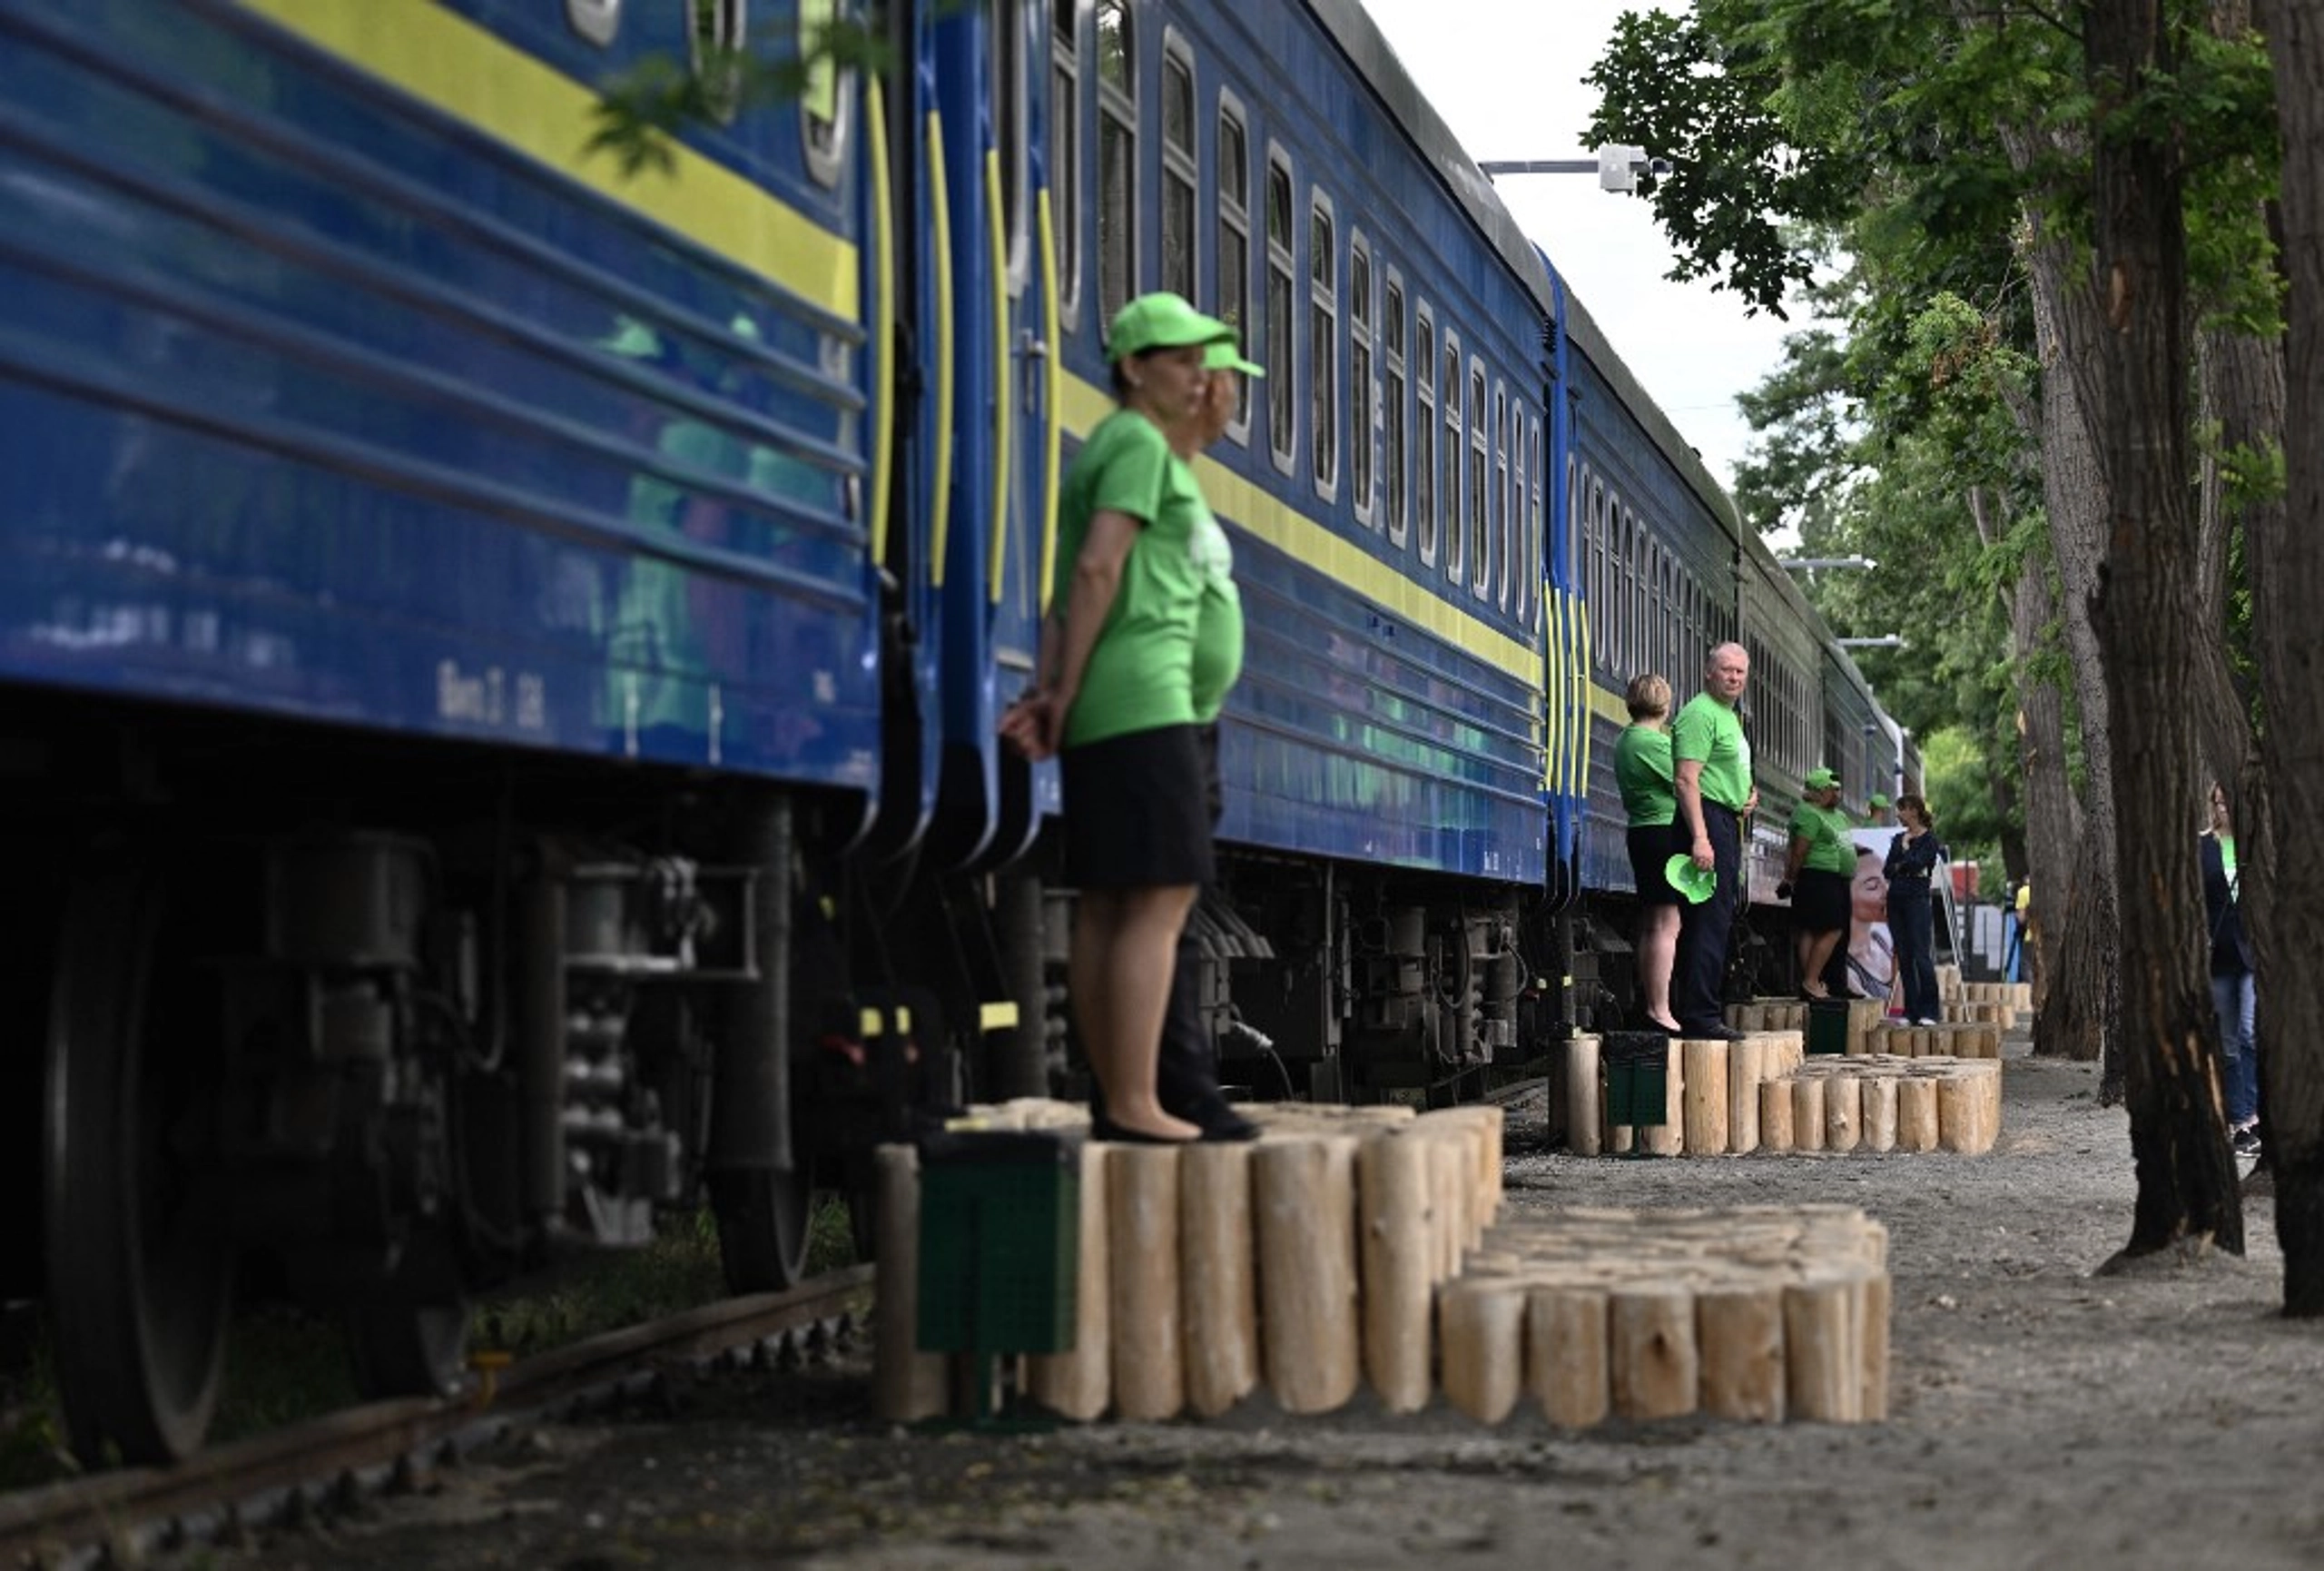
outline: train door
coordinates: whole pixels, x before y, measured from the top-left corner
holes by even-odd
[[[864,109],[868,130],[862,175],[869,238],[865,252],[865,294],[872,347],[868,393],[873,423],[871,570],[881,602],[882,746],[878,805],[865,848],[873,858],[902,859],[918,851],[934,813],[940,764],[938,684],[941,635],[941,562],[949,490],[938,482],[949,437],[951,383],[940,353],[949,331],[950,279],[939,249],[944,193],[941,166],[929,153],[936,118],[934,28],[926,6],[903,0],[884,8],[886,36],[897,69],[866,78]]]
[[[1027,0],[1000,0],[997,5],[944,11],[935,25],[935,108],[929,155],[943,196],[942,261],[950,285],[948,342],[938,347],[951,383],[948,461],[937,479],[950,493],[938,507],[947,524],[940,545],[942,766],[928,858],[943,868],[1009,861],[1029,841],[1035,823],[1022,770],[1003,768],[995,733],[999,707],[1029,676],[1038,635],[1040,542],[1047,513],[1056,408],[1050,374],[1054,291],[1048,251],[1036,237],[1042,128],[1037,116],[1046,60],[1042,7]]]
[[[1581,888],[1581,835],[1588,791],[1590,678],[1590,622],[1574,550],[1573,494],[1576,469],[1563,283],[1551,272],[1552,312],[1545,334],[1548,348],[1544,404],[1547,430],[1540,476],[1547,515],[1544,542],[1542,614],[1544,626],[1547,785],[1551,837],[1547,852],[1550,898],[1560,907],[1578,897]]]

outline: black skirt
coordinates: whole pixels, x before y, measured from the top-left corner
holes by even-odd
[[[1668,825],[1630,826],[1627,832],[1627,844],[1639,904],[1645,905],[1677,904],[1683,898],[1669,881],[1666,868],[1669,856],[1690,850],[1685,825],[1675,821]]]
[[[1212,880],[1214,869],[1210,805],[1197,726],[1187,725],[1134,732],[1065,750],[1060,755],[1068,883],[1080,888],[1125,888],[1204,884]]]
[[[1812,934],[1841,931],[1849,926],[1852,912],[1851,876],[1820,869],[1804,869],[1794,882],[1793,917],[1797,929]]]

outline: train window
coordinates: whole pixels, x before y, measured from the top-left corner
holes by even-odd
[[[1371,529],[1379,527],[1374,503],[1373,393],[1374,334],[1372,296],[1372,259],[1368,243],[1360,233],[1352,236],[1349,262],[1349,311],[1351,356],[1349,372],[1349,447],[1354,490],[1353,503],[1358,519]]]
[[[618,32],[622,8],[622,0],[566,0],[566,14],[569,25],[575,33],[588,43],[601,46],[611,44]]]
[[[1657,544],[1658,567],[1657,640],[1661,662],[1658,668],[1666,671],[1675,667],[1679,651],[1679,608],[1675,581],[1675,565],[1668,552]]]
[[[700,85],[701,103],[705,111],[719,122],[732,121],[739,105],[741,74],[736,56],[746,42],[746,0],[695,0],[687,6],[687,33],[692,70]]]
[[[1230,94],[1221,92],[1216,151],[1218,206],[1216,274],[1218,317],[1237,329],[1249,351],[1258,348],[1251,340],[1250,246],[1251,222],[1249,211],[1247,141],[1242,107]],[[1251,382],[1239,378],[1238,406],[1227,432],[1237,442],[1247,441]]]
[[[1566,535],[1557,544],[1564,554],[1560,559],[1560,567],[1564,567],[1564,580],[1571,586],[1581,581],[1581,575],[1590,560],[1590,531],[1587,528],[1587,515],[1582,509],[1582,468],[1572,453],[1566,453]]]
[[[1385,282],[1384,368],[1386,382],[1384,433],[1387,532],[1391,544],[1402,549],[1409,538],[1406,505],[1407,467],[1405,445],[1406,363],[1406,333],[1404,299],[1401,280],[1391,271]]]
[[[1647,548],[1647,579],[1645,587],[1645,615],[1646,651],[1644,663],[1649,669],[1668,672],[1669,653],[1664,636],[1667,560],[1659,538],[1649,536]]]
[[[1051,36],[1051,93],[1048,178],[1053,207],[1052,220],[1061,316],[1069,321],[1078,318],[1082,252],[1081,213],[1081,68],[1078,48],[1078,0],[1055,0]]]
[[[1029,228],[1026,135],[1029,92],[1025,50],[1027,20],[1024,0],[1009,0],[997,9],[991,94],[1007,236],[1007,266],[1011,293],[1021,293],[1026,282]],[[803,0],[801,8],[803,39],[809,13],[830,13],[836,0]],[[807,116],[811,163],[817,145],[817,117],[812,103],[802,106]]]
[[[1285,474],[1292,472],[1295,449],[1296,370],[1293,357],[1295,279],[1292,173],[1287,156],[1278,146],[1269,144],[1266,196],[1266,320],[1270,451],[1278,469]]]
[[[1137,79],[1133,19],[1127,0],[1098,0],[1095,12],[1098,92],[1098,306],[1100,324],[1109,323],[1118,310],[1137,293],[1135,269],[1136,246]]]
[[[1493,495],[1491,481],[1491,431],[1488,422],[1486,383],[1481,360],[1470,361],[1468,410],[1470,441],[1468,483],[1469,557],[1472,593],[1482,598],[1488,594],[1490,575],[1489,529]]]
[[[1630,523],[1618,497],[1609,494],[1608,517],[1610,537],[1609,564],[1611,574],[1609,597],[1612,617],[1610,640],[1613,652],[1610,665],[1611,673],[1619,681],[1630,675],[1629,630],[1630,624],[1630,595],[1623,570],[1630,551]]]
[[[1622,580],[1621,566],[1627,545],[1620,532],[1620,500],[1610,491],[1604,499],[1605,563],[1604,596],[1607,618],[1608,674],[1617,674],[1621,657],[1620,647],[1626,594]]]
[[[1612,657],[1612,591],[1610,529],[1602,484],[1592,475],[1589,480],[1587,518],[1591,558],[1591,575],[1587,588],[1596,628],[1596,649],[1599,667],[1610,672]]]
[[[1492,427],[1495,510],[1492,524],[1497,602],[1504,611],[1510,608],[1512,569],[1512,538],[1519,522],[1511,488],[1512,471],[1508,400],[1505,385],[1496,381],[1493,393],[1493,423]]]
[[[1339,305],[1335,222],[1330,199],[1318,191],[1312,200],[1309,255],[1310,291],[1308,371],[1311,392],[1311,472],[1317,492],[1328,500],[1335,496],[1338,479],[1337,326]]]
[[[1456,336],[1449,329],[1445,331],[1439,394],[1443,430],[1439,459],[1439,489],[1443,515],[1446,576],[1457,583],[1462,578],[1464,561],[1465,525],[1461,501],[1461,480],[1464,450],[1462,417],[1462,355]]]
[[[1414,459],[1415,508],[1420,531],[1419,555],[1423,565],[1433,566],[1438,558],[1440,535],[1435,454],[1437,440],[1436,403],[1433,370],[1435,359],[1433,321],[1429,306],[1423,302],[1416,306],[1413,379],[1416,403],[1413,430],[1416,440]]]
[[[1634,676],[1646,668],[1649,579],[1646,558],[1647,537],[1638,515],[1625,506],[1624,512],[1628,583],[1628,630],[1624,641],[1630,662],[1627,674]]]
[[[1543,530],[1544,455],[1541,447],[1541,427],[1539,419],[1528,419],[1523,455],[1526,459],[1526,480],[1520,483],[1526,517],[1526,537],[1520,566],[1523,578],[1523,590],[1521,597],[1521,615],[1528,626],[1538,632],[1547,567]]]
[[[1197,176],[1195,121],[1196,106],[1194,68],[1188,46],[1177,36],[1166,35],[1161,84],[1162,160],[1161,226],[1161,286],[1192,301],[1203,298],[1196,285],[1196,215]]]

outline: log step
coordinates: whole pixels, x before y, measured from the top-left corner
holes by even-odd
[[[1264,1125],[1255,1143],[1161,1147],[1078,1141],[1064,1153],[1078,1190],[1069,1347],[1023,1358],[1019,1389],[1065,1418],[1213,1417],[1265,1388],[1285,1413],[1332,1411],[1368,1387],[1389,1411],[1416,1411],[1437,1397],[1482,1421],[1499,1421],[1529,1398],[1560,1425],[1701,1412],[1767,1421],[1790,1417],[1856,1421],[1886,1416],[1887,1289],[1885,1230],[1851,1207],[1637,1211],[1581,1210],[1501,1221],[1502,1112],[1496,1109],[1364,1111],[1245,1108]],[[915,1340],[921,1171],[911,1147],[886,1146],[879,1154],[882,1273],[876,1330],[875,1408],[891,1421],[941,1417],[970,1390],[963,1356],[921,1352]],[[1058,1105],[1035,1102],[975,1111],[984,1128],[1065,1128]],[[1798,1067],[1796,1033],[1738,1043],[1739,1057],[1787,1072]],[[1742,1092],[1725,1083],[1694,1115],[1731,1136],[1746,1105]],[[1722,1082],[1728,1055],[1692,1042],[1697,1089]]]
[[[1733,1042],[1615,1036],[1611,1042],[1588,1034],[1568,1041],[1562,1070],[1551,1077],[1550,1090],[1564,1104],[1556,1114],[1574,1154],[1728,1155],[1755,1151],[1944,1151],[1979,1155],[1991,1150],[2000,1131],[1999,1037],[1983,1025],[1914,1028],[1884,1023],[1866,1034],[1881,1050],[1856,1054],[1806,1055],[1798,1033],[1758,1033]],[[1657,1122],[1640,1117],[1636,1097],[1627,1099],[1628,1121],[1614,1121],[1625,1100],[1610,1094],[1611,1080],[1634,1069],[1640,1052],[1660,1057],[1661,1116]],[[1827,1082],[1837,1075],[1850,1082],[1835,1090]],[[1943,1045],[1973,1050],[1948,1054]],[[1941,1121],[1925,1128],[1924,1113]]]

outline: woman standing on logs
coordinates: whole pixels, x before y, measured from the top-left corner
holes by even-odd
[[[1234,341],[1233,330],[1169,292],[1134,299],[1115,316],[1106,341],[1119,408],[1093,430],[1065,479],[1059,501],[1059,571],[1033,687],[1002,716],[1001,733],[1032,758],[1060,756],[1068,875],[1079,891],[1068,966],[1075,1016],[1103,1104],[1092,1125],[1098,1139],[1178,1143],[1199,1139],[1201,1128],[1164,1110],[1157,1092],[1157,1059],[1180,933],[1201,886],[1213,876],[1213,852],[1197,720],[1196,685],[1205,598],[1214,579],[1231,580],[1231,548],[1170,435],[1197,423],[1209,383],[1208,346]],[[1223,691],[1234,674],[1219,678],[1215,650],[1201,652],[1207,677]],[[1240,617],[1234,621],[1233,666],[1240,667]]]
[[[1680,1030],[1670,1011],[1670,985],[1680,923],[1679,893],[1671,886],[1665,867],[1670,856],[1688,850],[1675,828],[1677,814],[1670,738],[1664,726],[1673,699],[1671,687],[1664,677],[1648,672],[1632,679],[1626,692],[1626,704],[1632,721],[1617,741],[1613,767],[1628,818],[1627,844],[1638,904],[1634,946],[1639,987],[1647,1023],[1656,1029],[1677,1036]]]
[[[1824,973],[1850,924],[1850,881],[1857,861],[1846,818],[1838,809],[1841,787],[1839,776],[1828,767],[1819,767],[1805,777],[1804,795],[1791,820],[1785,876],[1776,891],[1779,898],[1791,898],[1802,997],[1816,1002],[1830,997]]]
[[[1945,848],[1933,834],[1933,822],[1924,798],[1909,792],[1897,797],[1896,807],[1903,829],[1892,839],[1882,870],[1887,881],[1886,914],[1904,997],[1904,1013],[1914,1025],[1935,1025],[1941,1013],[1935,967],[1931,894],[1933,876],[1945,859]]]

